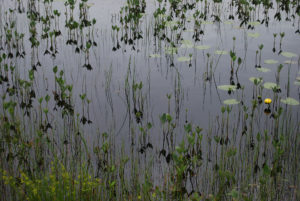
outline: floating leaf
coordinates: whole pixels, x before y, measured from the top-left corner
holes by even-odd
[[[248,36],[253,38],[257,38],[261,35],[260,34],[256,32],[254,33],[248,33]]]
[[[300,86],[300,81],[295,81],[294,84],[298,86]]]
[[[185,32],[194,32],[194,29],[187,29],[185,30],[183,31]]]
[[[216,49],[215,54],[220,55],[225,55],[229,53],[227,51],[217,50]]]
[[[288,58],[296,57],[299,55],[289,52],[281,52],[281,55]]]
[[[217,87],[219,88],[218,89],[226,91],[235,91],[237,87],[234,85],[221,85]]]
[[[232,24],[233,24],[234,21],[228,20],[223,23],[229,25]]]
[[[166,24],[167,27],[173,27],[179,24],[179,22],[177,21],[167,21]]]
[[[238,101],[235,99],[226,99],[228,100],[224,100],[223,103],[227,105],[235,105],[240,103],[240,101]]]
[[[255,21],[247,23],[252,26],[256,26],[261,24],[260,23],[259,21]]]
[[[197,48],[195,49],[201,50],[205,50],[210,48],[210,46],[206,45],[200,45],[195,47]]]
[[[86,5],[89,9],[90,8],[96,4],[94,3],[86,3]]]
[[[160,58],[162,56],[158,54],[151,54],[150,57],[153,58]]]
[[[184,40],[180,43],[182,43],[181,48],[192,48],[194,46],[192,42],[189,40]]]
[[[213,24],[213,22],[209,21],[202,21],[201,24],[206,25]]]
[[[283,62],[286,64],[296,64],[296,62],[291,60],[287,60]]]
[[[180,62],[187,62],[191,61],[192,57],[189,57],[183,56],[176,59]]]
[[[190,22],[194,20],[194,17],[193,16],[189,16],[188,18],[187,16],[187,21]]]
[[[165,53],[168,54],[177,54],[178,50],[178,48],[174,47],[169,47],[165,48]]]
[[[272,90],[274,88],[281,88],[275,83],[269,82],[265,82],[267,83],[264,83],[264,88]]]
[[[263,62],[266,64],[276,64],[279,62],[277,61],[278,60],[268,59]]]
[[[260,83],[264,80],[262,78],[254,77],[250,77],[249,80],[254,83],[257,82],[258,85]],[[255,80],[256,80],[256,81],[255,82]]]
[[[234,28],[240,30],[245,29],[242,27],[238,26],[234,26]]]
[[[296,100],[296,99],[289,97],[285,98],[287,99],[281,99],[281,102],[288,105],[291,105],[296,106],[294,105],[299,105],[299,101]]]
[[[168,16],[165,14],[159,14],[158,17],[160,18],[164,18]]]
[[[265,72],[264,73],[271,71],[269,68],[268,68],[260,67],[262,68],[257,68],[255,69],[261,72]]]

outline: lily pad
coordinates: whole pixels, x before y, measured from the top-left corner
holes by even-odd
[[[216,49],[215,54],[220,55],[224,55],[228,54],[228,52],[223,50],[217,50]]]
[[[197,48],[195,49],[201,50],[205,50],[210,48],[210,46],[206,45],[200,45],[195,47]]]
[[[278,60],[268,59],[263,62],[266,64],[276,64],[279,62],[277,61]]]
[[[180,43],[182,44],[181,47],[182,48],[192,48],[194,46],[192,42],[193,41],[188,40],[184,40]]]
[[[248,33],[248,36],[253,38],[257,38],[261,35],[260,34],[256,32],[254,33]]]
[[[168,54],[177,54],[178,50],[178,48],[176,47],[166,47],[165,49],[165,53]]]
[[[294,85],[300,86],[300,81],[296,81],[295,80]]]
[[[235,99],[226,99],[228,100],[224,100],[223,103],[227,105],[235,105],[240,103],[240,101],[238,101]]]
[[[299,55],[289,52],[281,52],[281,55],[288,58],[296,57]]]
[[[173,27],[179,24],[179,22],[177,21],[167,21],[166,24],[167,27]]]
[[[180,62],[187,62],[191,61],[192,57],[189,57],[183,56],[176,59]]]
[[[86,3],[86,5],[89,9],[90,8],[96,4],[94,3]]]
[[[247,23],[252,26],[256,26],[262,24],[258,21],[255,21]]]
[[[206,25],[213,24],[213,22],[209,21],[202,21],[201,24]]]
[[[250,77],[249,80],[254,83],[256,82],[258,84],[262,82],[264,80],[262,78],[254,77]],[[256,80],[256,81],[255,82],[255,80]]]
[[[268,68],[260,67],[262,68],[256,68],[256,70],[257,70],[264,73],[272,71]]]
[[[183,31],[185,32],[194,32],[194,29],[187,29],[185,30]]]
[[[234,26],[234,28],[240,30],[245,29],[242,27],[238,26]]]
[[[226,91],[235,91],[237,87],[234,85],[221,85],[217,87],[219,88],[218,89]]]
[[[286,64],[296,64],[296,62],[291,60],[287,60],[283,62]]]
[[[150,58],[160,58],[162,56],[158,54],[152,54],[148,56],[150,56]]]
[[[234,23],[234,21],[230,20],[228,20],[223,23],[229,25]]]
[[[281,88],[275,83],[269,82],[265,82],[267,83],[264,83],[264,88],[272,90],[274,88]]]
[[[194,20],[195,18],[193,16],[189,16],[188,18],[187,16],[187,21],[190,22]]]
[[[287,99],[281,99],[281,102],[288,105],[293,105],[294,106],[299,105],[299,101],[296,100],[296,99],[289,97],[285,98]]]
[[[166,18],[168,16],[165,14],[159,14],[158,17],[162,18]]]

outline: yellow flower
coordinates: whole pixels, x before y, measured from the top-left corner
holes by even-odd
[[[269,98],[267,98],[264,100],[265,104],[269,104],[273,101]]]

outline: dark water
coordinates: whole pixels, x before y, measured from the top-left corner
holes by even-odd
[[[227,23],[228,9],[227,5],[218,5],[222,22],[212,22],[212,18],[208,19],[209,23],[203,26],[204,34],[197,43],[193,42],[191,29],[195,26],[192,21],[186,23],[186,31],[182,31],[182,39],[191,41],[194,45],[209,45],[209,49],[204,51],[193,48],[180,48],[181,44],[178,44],[178,53],[171,60],[165,54],[164,41],[160,47],[154,46],[153,29],[154,20],[152,14],[158,3],[153,1],[147,2],[147,14],[142,18],[140,26],[143,32],[143,39],[137,41],[136,50],[132,50],[132,46],[124,46],[116,52],[110,51],[113,46],[111,39],[112,32],[110,28],[112,24],[118,24],[120,6],[125,6],[124,2],[106,1],[91,1],[90,16],[98,20],[95,40],[99,45],[91,50],[91,59],[92,71],[80,68],[84,61],[69,48],[62,48],[63,53],[53,61],[55,65],[64,66],[68,79],[74,80],[74,89],[86,90],[87,96],[92,100],[90,106],[91,118],[95,124],[89,127],[98,127],[102,130],[111,129],[119,135],[124,136],[128,131],[128,112],[133,113],[127,110],[124,94],[124,85],[130,59],[131,65],[131,78],[143,83],[142,95],[144,96],[145,106],[143,123],[152,122],[159,128],[158,115],[169,112],[173,115],[178,117],[178,122],[188,121],[207,129],[207,125],[214,120],[215,116],[219,113],[224,100],[234,98],[241,100],[243,95],[243,101],[247,103],[251,102],[253,94],[253,83],[249,81],[249,77],[262,77],[265,82],[275,82],[275,75],[278,66],[281,62],[284,66],[280,74],[281,80],[280,84],[282,91],[280,95],[284,99],[287,95],[299,100],[299,87],[293,84],[299,72],[298,57],[291,59],[295,64],[289,65],[284,63],[288,58],[279,55],[279,33],[285,33],[282,43],[282,50],[298,54],[300,42],[299,34],[295,33],[297,27],[298,19],[290,21],[277,21],[272,18],[275,10],[270,10],[268,14],[271,19],[267,28],[265,24],[253,26],[255,29],[239,28],[240,20],[237,20]],[[238,91],[229,95],[226,91],[217,90],[218,85],[230,84],[230,58],[229,54],[234,42],[237,57],[241,57],[243,61],[234,82],[244,87],[244,92]],[[270,68],[270,72],[264,73],[258,71],[255,67],[255,55],[260,43],[264,45],[262,53],[262,67]],[[213,66],[214,71],[214,80],[205,81],[207,62]],[[187,56],[193,55],[190,68],[188,62],[178,62],[177,58],[181,56]],[[250,21],[263,20],[262,8],[260,13],[256,12]],[[274,96],[272,90],[264,90],[263,98]],[[266,59],[276,59],[279,64],[263,64]],[[224,50],[229,53],[225,55],[214,55],[215,50]],[[290,88],[288,93],[286,89],[288,82],[288,69],[290,69]],[[168,103],[167,94],[172,94],[170,105],[171,111],[168,111]],[[278,33],[274,43],[276,50],[273,54],[273,33]],[[106,83],[108,72],[112,72],[109,84]],[[161,58],[151,58],[150,54],[160,54]],[[259,33],[257,38],[249,37],[251,33]],[[110,97],[109,104],[105,93],[105,87]],[[177,103],[174,98],[175,93],[179,93]],[[58,7],[64,3],[58,2],[53,5]],[[193,12],[187,13],[187,18],[192,17]],[[180,82],[177,90],[173,87]],[[208,52],[211,56],[208,62],[207,55]],[[64,58],[74,58],[73,62]],[[175,67],[169,67],[173,61]],[[65,40],[61,39],[63,45]],[[235,36],[236,41],[232,42]]]

